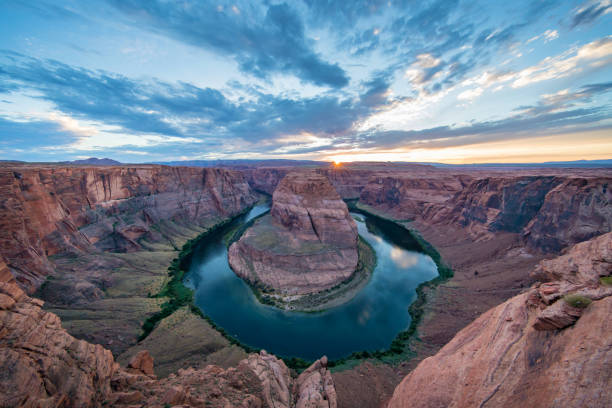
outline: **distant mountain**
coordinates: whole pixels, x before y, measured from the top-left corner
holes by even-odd
[[[265,160],[247,159],[235,159],[233,160],[191,160],[179,161],[157,162],[153,162],[149,164],[156,164],[174,166],[205,167],[275,167],[292,166],[315,166],[328,165],[329,162],[319,161],[280,159],[269,159]]]
[[[92,158],[71,161],[61,162],[65,164],[86,165],[111,166],[116,165],[121,165],[122,163],[118,161],[109,158],[105,158],[99,159],[100,158],[90,157]]]
[[[601,160],[588,160],[566,161],[556,161],[537,163],[485,163],[463,164],[426,163],[422,164],[429,164],[438,167],[485,167],[489,168],[493,167],[500,168],[506,168],[510,167],[517,168],[527,168],[550,167],[577,168],[593,168],[612,167],[612,159],[605,159]]]

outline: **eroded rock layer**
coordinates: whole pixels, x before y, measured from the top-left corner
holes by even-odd
[[[145,249],[156,242],[165,241],[172,231],[185,226],[209,226],[211,222],[237,214],[256,200],[242,174],[230,170],[187,168],[174,168],[162,166],[90,167],[18,167],[0,169],[0,250],[17,281],[31,294],[54,269],[48,257],[59,254],[102,251],[129,252]]]
[[[609,317],[612,312],[612,286],[608,283],[612,272],[612,232],[575,246],[568,254],[551,261],[543,261],[535,271],[535,276],[547,282],[536,284],[529,290],[488,311],[462,330],[434,356],[426,359],[397,386],[388,408],[411,407],[520,407],[531,406],[598,407],[609,406],[612,401],[612,377],[606,374],[612,371],[612,325]]]
[[[402,176],[374,177],[362,190],[359,203],[400,220],[419,220],[426,224],[450,225],[465,229],[475,241],[490,240],[496,234],[507,232],[521,234],[523,243],[532,249],[547,253],[554,253],[574,244],[612,230],[612,191],[609,187],[612,183],[612,177],[545,176],[501,174],[495,177],[476,177],[478,173],[467,175],[439,174],[435,177],[419,178],[412,176]]]
[[[290,173],[280,182],[273,195],[273,202],[270,214],[258,219],[229,250],[229,261],[232,268],[240,277],[254,284],[285,294],[304,294],[318,292],[335,286],[351,277],[357,266],[358,261],[357,244],[357,228],[349,213],[346,205],[324,175],[312,172]]]

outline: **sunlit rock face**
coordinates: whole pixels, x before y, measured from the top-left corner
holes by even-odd
[[[273,204],[270,214],[258,219],[229,250],[229,259],[231,267],[239,276],[253,284],[284,294],[301,294],[314,293],[333,287],[352,276],[358,262],[357,245],[358,241],[357,228],[349,213],[346,205],[325,176],[314,172],[290,173],[280,182],[273,195]]]
[[[540,281],[527,291],[486,312],[460,332],[435,355],[424,360],[397,387],[387,408],[416,407],[523,407],[527,406],[600,407],[611,405],[609,391],[612,381],[609,375],[612,358],[612,325],[609,317],[612,312],[612,287],[609,283],[612,272],[612,232],[576,245],[566,254],[555,259],[542,261],[531,275]]]

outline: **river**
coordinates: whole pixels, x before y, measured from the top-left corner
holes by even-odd
[[[435,278],[438,274],[434,261],[428,256],[406,247],[400,235],[408,233],[393,228],[388,224],[362,214],[354,214],[360,235],[374,248],[377,256],[377,264],[367,285],[352,299],[346,303],[322,312],[308,313],[281,310],[258,302],[248,285],[235,275],[229,267],[225,240],[229,232],[269,209],[268,205],[259,205],[252,208],[250,212],[211,234],[200,243],[194,252],[190,268],[184,280],[185,285],[193,289],[196,305],[218,325],[243,343],[285,357],[297,357],[310,360],[326,355],[332,359],[345,357],[355,351],[387,349],[397,334],[407,328],[410,323],[409,307],[416,296],[416,288],[420,283]]]

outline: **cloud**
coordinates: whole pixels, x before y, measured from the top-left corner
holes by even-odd
[[[3,153],[3,159],[10,159],[18,156],[15,152],[23,152],[24,149],[30,152],[51,145],[63,145],[78,141],[78,136],[62,128],[61,125],[53,121],[29,117],[15,118],[9,118],[4,116],[0,116],[0,135],[4,135],[0,139],[0,149]]]
[[[591,0],[584,3],[584,5],[579,8],[574,12],[571,23],[571,29],[581,25],[586,25],[591,23],[601,16],[606,14],[612,11],[612,2],[609,0]]]
[[[568,53],[553,57],[548,57],[543,60],[537,65],[530,67],[524,69],[515,74],[515,78],[511,86],[517,88],[532,84],[541,81],[560,78],[574,74],[589,67],[595,67],[605,65],[612,63],[612,35],[592,42]]]
[[[539,35],[533,37],[529,39],[526,43],[528,44],[541,38],[543,38],[545,43],[552,41],[558,38],[559,34],[557,30],[548,29],[543,33]]]
[[[476,98],[482,94],[483,90],[482,88],[479,87],[471,89],[462,92],[456,97],[460,100],[472,100]]]
[[[517,71],[487,71],[463,81],[459,85],[470,88],[462,92],[457,98],[461,99],[472,99],[480,95],[484,89],[494,87],[499,88],[511,84],[511,88],[520,88],[544,81],[553,80],[575,75],[581,72],[600,68],[612,64],[612,35],[591,42],[579,47],[574,47],[565,52],[558,55],[542,59],[538,64],[527,67]]]
[[[579,90],[571,92],[567,89],[565,89],[553,94],[544,94],[540,99],[536,105],[528,106],[522,106],[516,109],[526,114],[535,115],[545,113],[556,112],[570,108],[575,106],[576,102],[586,103],[591,101],[593,97],[602,94],[612,91],[612,82],[603,83],[589,84],[582,87]]]
[[[108,125],[117,126],[135,133],[149,134],[153,133],[172,136],[185,136],[195,123],[199,135],[201,135],[214,128],[213,123],[227,124],[238,119],[242,112],[218,91],[210,88],[200,88],[185,83],[171,84],[156,80],[146,81],[136,81],[120,75],[74,67],[52,60],[42,60],[24,57],[17,59],[13,56],[15,63],[0,65],[0,79],[22,90],[32,90],[39,94],[41,98],[50,102],[60,111],[69,116],[103,122]]]
[[[502,140],[523,138],[527,136],[535,136],[559,131],[563,132],[598,129],[599,122],[608,118],[610,114],[609,110],[602,107],[565,110],[554,112],[549,112],[535,115],[530,112],[518,114],[499,120],[476,122],[467,126],[456,127],[444,126],[420,130],[412,130],[406,131],[398,130],[380,131],[374,130],[363,135],[359,147],[394,148],[402,147],[407,148],[438,148]]]
[[[342,88],[348,84],[349,79],[345,71],[337,64],[324,61],[322,57],[313,50],[311,42],[306,36],[303,22],[298,13],[287,4],[268,5],[265,14],[247,3],[243,6],[232,5],[227,12],[224,6],[218,9],[207,3],[188,1],[178,3],[155,0],[109,0],[118,10],[152,30],[166,34],[193,46],[214,51],[234,58],[242,71],[260,78],[269,78],[272,73],[291,74],[308,83],[335,88]]]
[[[199,147],[222,146],[225,140],[241,140],[247,144],[257,144],[263,141],[272,141],[268,148],[272,150],[282,148],[291,143],[278,138],[288,135],[312,134],[330,140],[346,134],[368,115],[393,102],[389,93],[388,74],[384,73],[363,83],[363,94],[355,99],[323,94],[308,98],[297,98],[263,93],[256,89],[250,89],[251,98],[232,102],[219,90],[198,87],[187,83],[170,83],[154,79],[140,81],[103,71],[93,71],[52,61],[12,55],[4,65],[0,65],[0,80],[21,92],[32,92],[40,98],[51,103],[58,114],[47,118],[61,126],[65,130],[82,137],[70,147],[77,149],[94,149],[124,145],[147,147],[164,143],[208,143]]]

